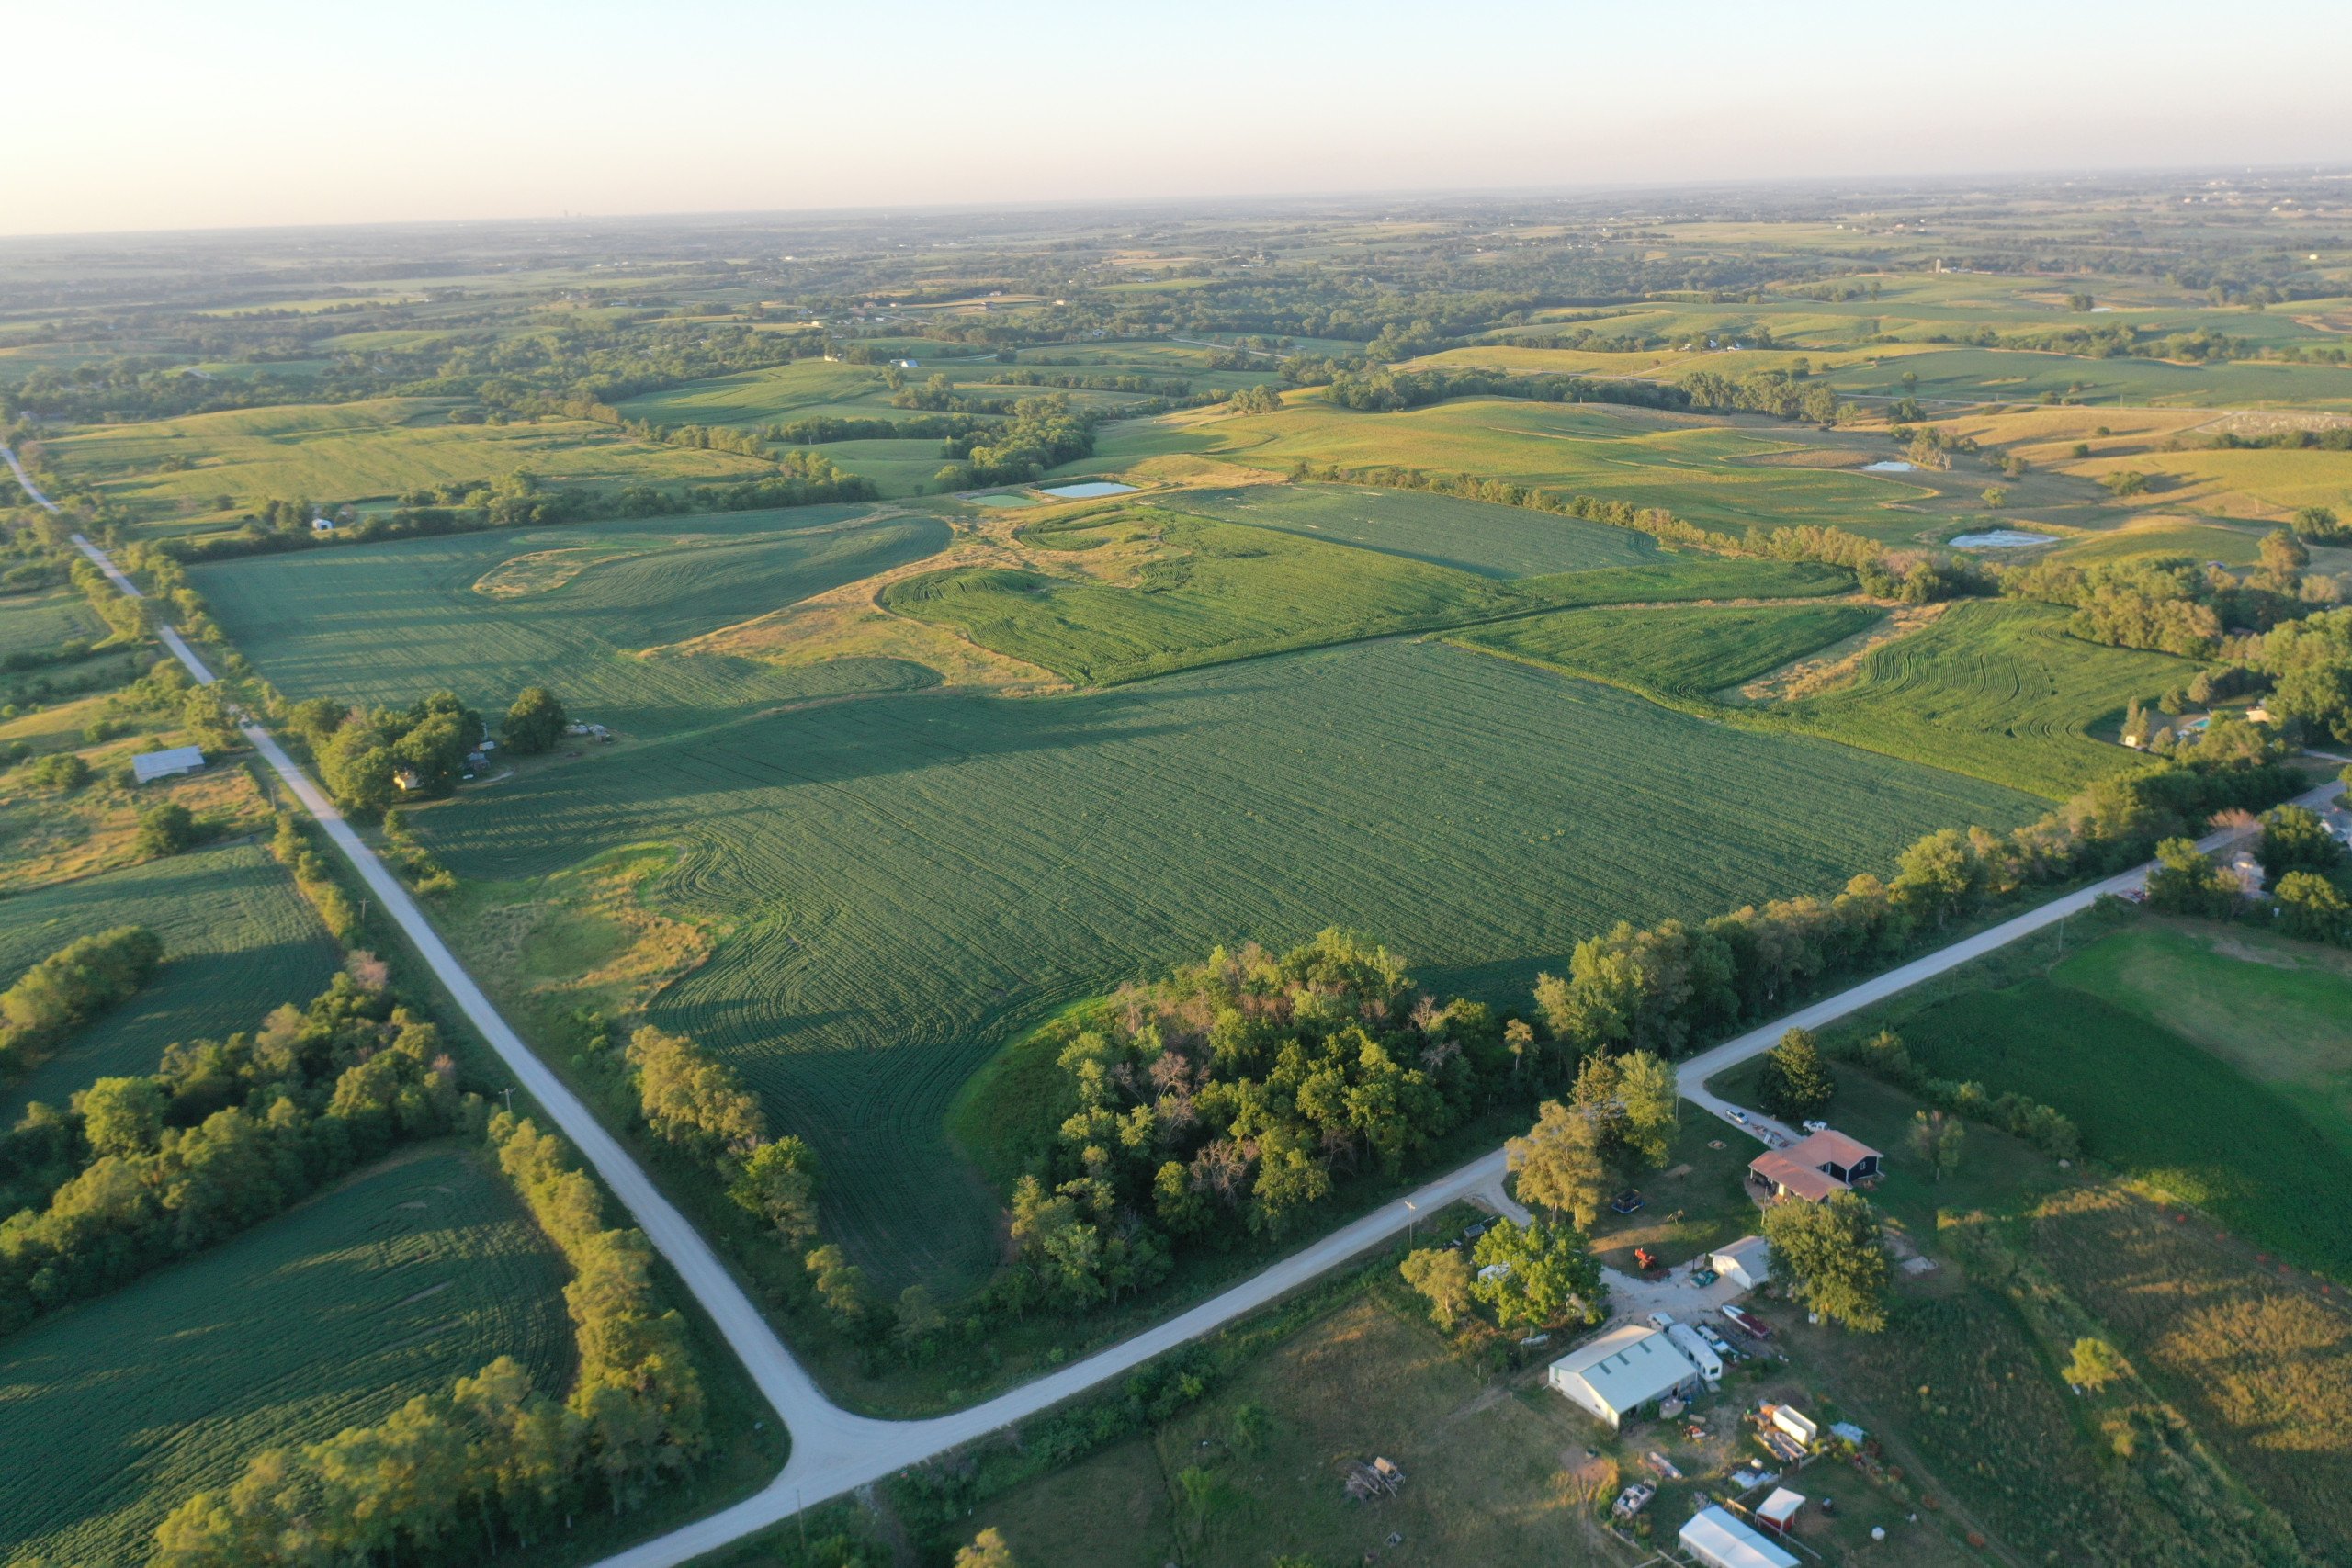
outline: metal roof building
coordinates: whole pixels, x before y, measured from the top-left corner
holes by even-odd
[[[1682,1548],[1708,1568],[1799,1568],[1797,1558],[1718,1506],[1702,1509],[1683,1526],[1678,1540]]]
[[[176,776],[198,771],[205,765],[204,754],[199,747],[186,746],[135,755],[132,761],[135,781],[142,784],[158,779]]]
[[[1627,1324],[1602,1335],[1553,1363],[1547,1373],[1548,1384],[1613,1427],[1619,1427],[1624,1416],[1649,1402],[1696,1392],[1702,1385],[1702,1372],[1664,1332],[1644,1324]]]

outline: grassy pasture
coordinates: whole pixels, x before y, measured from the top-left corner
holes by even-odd
[[[797,360],[790,365],[703,380],[628,400],[616,406],[627,417],[672,424],[693,423],[718,426],[756,426],[832,413],[888,418],[887,389],[881,367],[816,360]]]
[[[728,453],[647,443],[598,423],[556,419],[501,426],[447,424],[445,402],[420,399],[385,399],[338,405],[293,405],[194,415],[182,419],[96,428],[47,442],[48,455],[65,476],[92,482],[108,500],[150,510],[199,504],[225,492],[247,503],[269,498],[339,501],[395,495],[416,487],[528,470],[544,480],[600,486],[754,479],[775,470],[752,459]],[[162,471],[163,462],[183,457],[193,466],[180,471]]]
[[[2097,646],[2064,635],[2064,610],[2020,602],[1959,602],[1925,629],[1878,645],[1863,654],[1851,682],[1760,710],[1799,728],[1864,749],[1953,770],[2054,798],[2064,798],[2091,780],[2137,761],[2133,752],[2092,739],[2089,731],[2119,716],[2131,698],[2149,699],[2194,675],[2196,665],[2166,655]]]
[[[2114,403],[2197,407],[2352,408],[2352,367],[2257,362],[2193,365],[2134,358],[2091,359],[2042,352],[1966,347],[1939,347],[1885,358],[1880,365],[1849,364],[1826,373],[1826,380],[1842,393],[1896,397],[1905,393],[1905,374],[1917,375],[1917,397],[1969,400],[2029,399],[2054,392]]]
[[[2352,1314],[2301,1279],[2284,1279],[2201,1223],[2177,1224],[2162,1206],[2113,1189],[2087,1189],[2059,1194],[2031,1212],[2029,1229],[2035,1253],[2071,1294],[2119,1337],[2119,1348],[2183,1411],[2243,1482],[2292,1520],[2304,1545],[2331,1563],[2352,1558]]]
[[[415,1393],[446,1387],[500,1354],[513,1355],[551,1391],[569,1381],[573,1352],[561,1299],[563,1264],[481,1155],[442,1144],[399,1156],[219,1247],[0,1343],[0,1551],[64,1564],[144,1563],[154,1525],[192,1490],[227,1484],[259,1449],[320,1440],[346,1427],[378,1421]]]
[[[1966,993],[1905,1019],[1898,1027],[1917,1057],[1939,1076],[1980,1081],[1996,1093],[2012,1089],[2057,1107],[2081,1125],[2086,1153],[2209,1213],[2224,1226],[2301,1265],[2341,1278],[2352,1273],[2352,1241],[2340,1218],[2352,1195],[2352,1146],[2308,1120],[2293,1100],[2182,1036],[2084,990],[2052,980],[2033,980],[2001,990]]]
[[[60,1104],[97,1077],[152,1071],[169,1043],[252,1029],[278,1002],[304,1002],[322,989],[340,963],[336,947],[287,873],[259,845],[239,844],[210,848],[14,897],[0,907],[0,987],[74,939],[127,924],[146,925],[163,940],[166,961],[153,981],[133,998],[77,1033],[50,1062],[0,1095],[0,1122],[12,1123],[25,1103],[35,1099]]]
[[[1651,536],[1633,530],[1437,494],[1343,486],[1292,484],[1244,486],[1227,491],[1189,492],[1166,503],[1184,512],[1345,544],[1498,580],[1638,564],[1661,558]]]
[[[1864,605],[1842,603],[1804,605],[1570,610],[1458,633],[1453,641],[1543,664],[1564,672],[1648,692],[1696,697],[1750,679],[1865,629],[1880,619],[1880,612]]]
[[[2161,513],[2154,513],[2131,520],[2115,528],[2076,535],[2049,550],[2050,557],[2082,566],[2154,557],[2187,557],[2196,561],[2219,560],[2229,566],[2254,566],[2259,557],[2259,535],[2242,528]]]
[[[1745,429],[1589,405],[1532,403],[1504,399],[1466,399],[1396,412],[1363,413],[1304,400],[1275,413],[1216,421],[1202,427],[1234,461],[1279,468],[1299,459],[1366,467],[1396,466],[1510,479],[1669,510],[1697,524],[1738,531],[1805,523],[1883,525],[1883,507],[1921,498],[1925,491],[1883,477],[1830,469],[1761,466],[1747,460],[1792,448],[1792,441]]]
[[[952,694],[813,707],[718,725],[669,747],[615,748],[593,764],[537,770],[418,820],[436,853],[466,878],[537,877],[625,844],[675,843],[676,868],[646,887],[663,915],[730,925],[709,961],[660,994],[653,1016],[720,1051],[753,1081],[780,1122],[812,1140],[826,1163],[830,1224],[882,1280],[968,1282],[996,1260],[995,1201],[964,1177],[941,1128],[956,1088],[990,1052],[1044,1012],[1228,940],[1293,941],[1334,921],[1374,931],[1414,959],[1430,987],[1515,1000],[1584,935],[1616,919],[1701,915],[1777,894],[1833,888],[1937,823],[2020,821],[2035,808],[2029,797],[1819,742],[1707,725],[1612,690],[1439,645],[1384,642],[1203,670],[1091,695],[1023,701]],[[251,656],[275,677],[270,646],[254,639]]]
[[[375,544],[216,565],[198,570],[198,582],[232,638],[286,690],[403,704],[442,684],[485,706],[536,681],[551,683],[573,712],[638,734],[659,733],[774,704],[864,690],[928,684],[936,677],[903,660],[862,660],[784,671],[753,660],[718,656],[640,656],[937,551],[947,540],[946,525],[928,516],[868,520],[854,507],[811,507],[775,512],[589,525]]]
[[[67,586],[47,590],[0,597],[0,660],[15,654],[45,652],[71,638],[99,639],[108,632],[78,592]]]

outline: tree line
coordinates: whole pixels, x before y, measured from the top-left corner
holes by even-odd
[[[2211,919],[2240,919],[2272,926],[2301,940],[2352,946],[2352,856],[2316,811],[2285,803],[2263,814],[2256,822],[2252,851],[2262,873],[2260,886],[2250,886],[2185,835],[2161,842],[2146,890],[2149,907],[2162,911]]]
[[[0,1224],[0,1332],[14,1332],[45,1312],[103,1292],[249,1227],[400,1142],[448,1131],[466,1113],[435,1026],[342,974],[305,1009],[280,1007],[254,1032],[173,1044],[154,1074],[99,1078],[62,1108],[35,1101],[0,1145],[0,1163],[17,1191],[47,1191]]]
[[[704,1396],[681,1314],[662,1308],[654,1284],[652,1248],[637,1229],[605,1229],[602,1192],[534,1122],[501,1112],[486,1127],[502,1171],[574,1272],[563,1293],[578,1352],[578,1374],[564,1398],[536,1389],[526,1370],[503,1355],[445,1392],[419,1394],[375,1426],[349,1427],[321,1442],[258,1453],[230,1486],[192,1494],[155,1530],[157,1568],[238,1568],[391,1561],[434,1564],[469,1562],[571,1529],[575,1510],[597,1506],[624,1514],[697,1461],[708,1445]]]
[[[44,1062],[62,1040],[74,1030],[134,996],[153,976],[163,960],[162,942],[146,927],[126,926],[76,939],[35,964],[0,994],[0,1085],[14,1082]]]
[[[1024,482],[1041,475],[1046,469],[1092,454],[1096,417],[1074,409],[1065,396],[1055,394],[1022,400],[1014,406],[1011,420],[997,428],[948,437],[941,451],[949,461],[933,477],[933,487],[944,492],[987,485]]]

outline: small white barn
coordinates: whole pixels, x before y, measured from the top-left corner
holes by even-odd
[[[1683,1527],[1678,1538],[1680,1545],[1696,1562],[1710,1568],[1799,1568],[1797,1558],[1718,1506],[1712,1506],[1697,1513]]]
[[[200,770],[205,764],[204,754],[199,747],[185,746],[136,755],[131,759],[135,782],[142,784],[164,778],[179,776]]]
[[[1770,1280],[1770,1242],[1759,1236],[1750,1235],[1713,1252],[1709,1264],[1720,1277],[1733,1281],[1744,1290],[1756,1290]]]
[[[1546,1375],[1549,1385],[1614,1428],[1618,1427],[1626,1415],[1649,1403],[1695,1394],[1703,1386],[1701,1371],[1664,1332],[1645,1324],[1627,1324],[1603,1334],[1553,1363]]]

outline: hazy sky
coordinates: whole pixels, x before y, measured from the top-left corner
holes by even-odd
[[[0,0],[10,154],[0,186],[0,233],[650,212],[2195,164],[2352,163],[2352,33],[2342,0],[2265,0],[2230,6],[1975,0],[1964,7],[1857,4],[1442,3],[1339,0],[928,4],[914,0],[754,4],[745,0],[120,0],[76,5]]]

